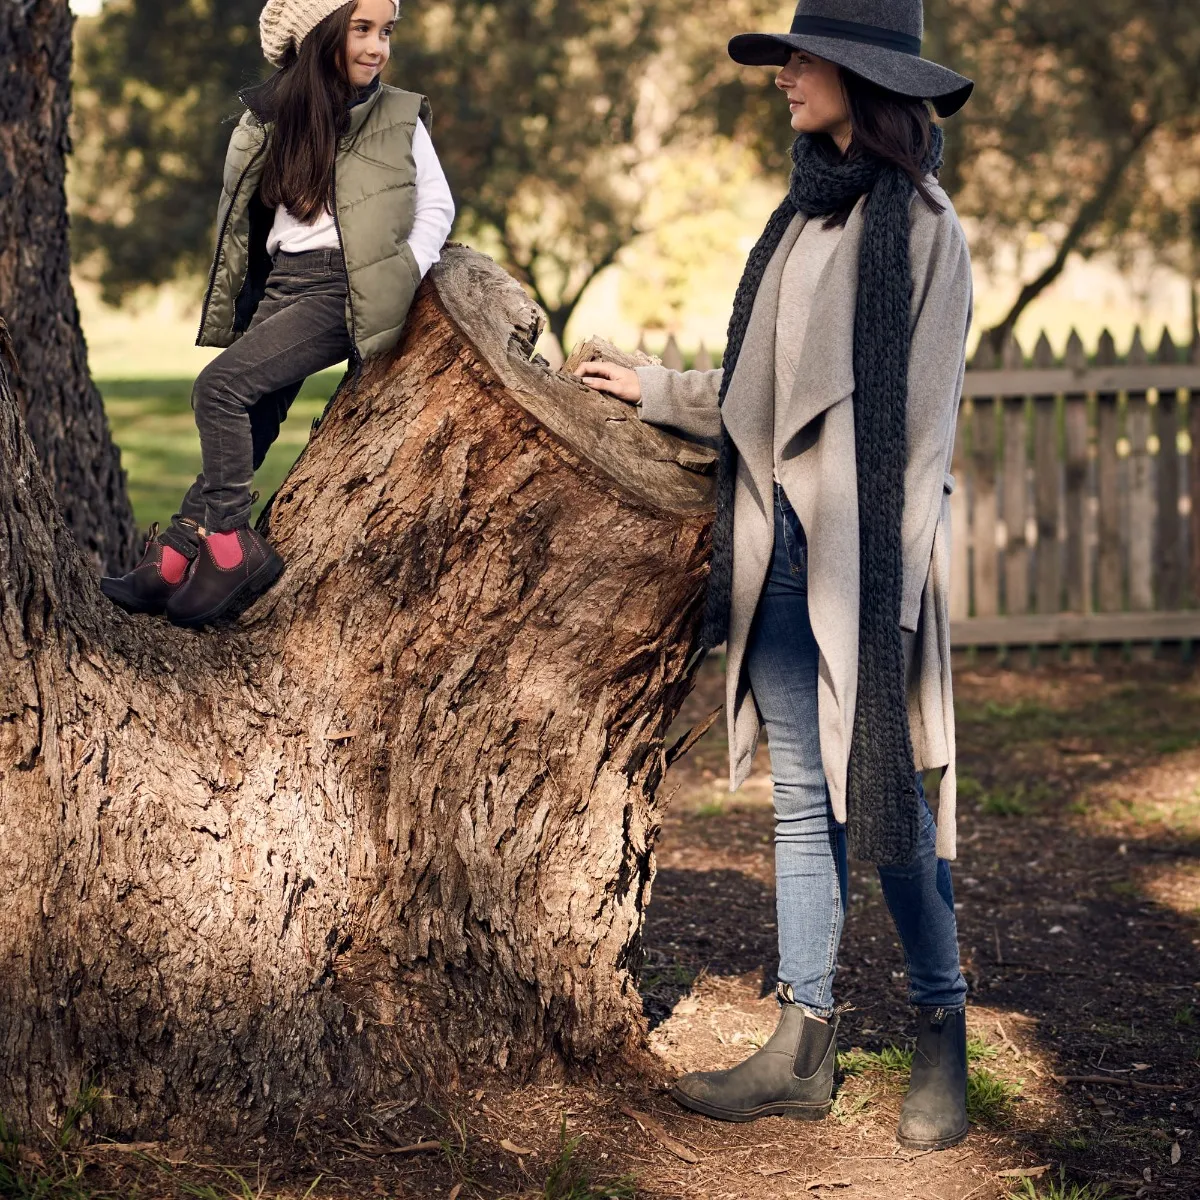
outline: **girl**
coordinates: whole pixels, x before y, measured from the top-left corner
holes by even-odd
[[[685,1075],[673,1088],[678,1103],[711,1117],[740,1122],[775,1114],[818,1120],[831,1109],[838,1019],[832,989],[847,894],[847,849],[878,864],[884,894],[904,947],[918,1028],[911,1085],[900,1116],[899,1140],[906,1148],[942,1149],[967,1136],[965,999],[948,859],[954,857],[954,743],[947,613],[950,465],[971,312],[971,273],[966,243],[953,209],[936,180],[943,140],[925,101],[945,118],[965,104],[972,82],[920,57],[922,0],[801,0],[790,34],[736,36],[729,51],[740,64],[775,64],[796,137],[790,191],[752,251],[734,302],[723,371],[689,373],[588,362],[577,370],[592,386],[639,405],[641,417],[720,447],[718,501],[704,640],[727,645],[727,693],[732,789],[748,775],[761,721],[768,735],[774,791],[781,1020],[768,1045],[733,1070]],[[937,827],[923,796],[920,770],[944,766]]]
[[[203,468],[164,535],[152,528],[141,563],[124,577],[102,579],[103,592],[130,612],[165,613],[177,625],[198,627],[237,610],[273,583],[285,565],[266,540],[250,528],[251,483],[306,376],[349,359],[353,370],[367,357],[395,347],[420,280],[437,260],[454,218],[453,202],[429,135],[430,109],[425,97],[380,84],[398,11],[392,0],[268,0],[259,20],[263,53],[280,71],[241,96],[247,110],[232,136],[225,165],[215,254],[197,344],[227,347],[197,378],[192,398],[201,444]]]

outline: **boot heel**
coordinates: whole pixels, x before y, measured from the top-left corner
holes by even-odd
[[[788,1108],[781,1115],[790,1119],[811,1122],[823,1121],[829,1114],[832,1107],[832,1102],[823,1105]]]

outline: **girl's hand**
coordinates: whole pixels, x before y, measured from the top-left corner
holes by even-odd
[[[581,364],[572,373],[593,389],[605,392],[624,402],[635,404],[641,400],[640,380],[634,370],[604,361],[592,361]]]

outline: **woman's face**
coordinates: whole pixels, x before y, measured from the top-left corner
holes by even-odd
[[[397,18],[397,9],[392,0],[358,0],[350,24],[345,47],[346,75],[355,87],[366,87],[380,74],[390,57],[390,37]]]
[[[851,123],[839,67],[833,63],[802,51],[794,52],[776,76],[776,86],[787,95],[791,117],[791,127],[798,133],[828,133],[844,152],[851,139]]]

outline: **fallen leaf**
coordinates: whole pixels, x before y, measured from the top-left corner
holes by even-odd
[[[501,1148],[513,1154],[520,1156],[530,1155],[534,1151],[530,1148],[525,1148],[517,1145],[505,1137],[499,1143]]]
[[[1036,1179],[1047,1173],[1051,1168],[1050,1164],[1033,1167],[1021,1167],[1002,1170],[997,1173],[999,1178],[1006,1178],[1019,1179],[1023,1178]]]
[[[1177,1165],[1181,1158],[1181,1148],[1178,1141],[1172,1143],[1170,1154],[1170,1161],[1172,1166]]]
[[[460,1183],[454,1186],[448,1196],[448,1200],[457,1200],[461,1193],[464,1184]]]
[[[1143,1178],[1147,1184],[1152,1182],[1152,1171],[1150,1167],[1146,1167],[1143,1171]]]
[[[851,1181],[838,1179],[840,1180],[814,1180],[806,1185],[806,1190],[812,1191],[822,1188],[844,1188],[852,1186]]]
[[[653,1136],[668,1151],[686,1163],[695,1164],[700,1161],[699,1157],[692,1149],[673,1137],[658,1121],[644,1113],[627,1106],[621,1106],[620,1111],[632,1119],[645,1131]]]

